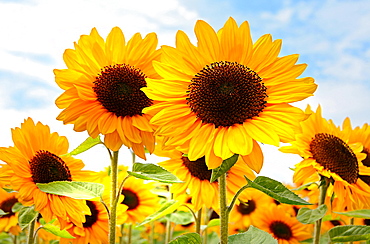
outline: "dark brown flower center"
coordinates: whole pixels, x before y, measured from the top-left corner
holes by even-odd
[[[140,90],[142,87],[146,87],[145,74],[143,74],[141,70],[125,64],[117,64],[112,66],[107,66],[102,69],[100,74],[96,77],[93,89],[97,96],[97,100],[101,103],[104,108],[113,113],[118,117],[142,115],[142,109],[151,105],[152,101],[146,96],[144,92]]]
[[[212,212],[210,216],[209,220],[215,219],[219,219],[220,217],[218,213],[216,211],[212,210]]]
[[[29,161],[32,177],[34,183],[49,183],[55,181],[72,181],[72,177],[69,169],[65,162],[59,157],[47,151],[41,150],[35,153],[37,154]]]
[[[269,227],[271,232],[273,233],[276,238],[281,239],[289,240],[291,239],[293,234],[291,228],[285,223],[281,221],[275,221],[271,223]]]
[[[231,126],[235,124],[242,124],[247,120],[257,116],[262,112],[266,105],[266,88],[262,82],[262,79],[253,71],[249,68],[236,62],[221,61],[213,63],[204,67],[200,72],[196,74],[188,88],[188,93],[187,102],[191,109],[203,123],[209,123],[213,124],[217,127],[222,126]]]
[[[342,225],[344,224],[342,223],[338,220],[330,220],[330,222],[333,226],[337,226]]]
[[[248,215],[255,211],[256,207],[256,204],[254,200],[250,200],[246,202],[240,202],[240,203],[237,207],[238,212],[243,215]]]
[[[363,153],[367,154],[366,155],[366,157],[363,161],[362,159],[362,163],[364,164],[364,166],[370,167],[370,149],[366,148],[364,148],[362,152]]]
[[[325,133],[317,133],[313,139],[310,144],[310,150],[315,160],[326,169],[340,176],[344,180],[351,184],[356,183],[358,176],[359,171],[358,164],[356,156],[350,147],[341,139],[333,135]]]
[[[83,222],[83,227],[86,228],[88,228],[92,226],[97,222],[99,213],[95,204],[93,201],[88,201],[87,199],[86,203],[89,208],[91,212],[91,215],[85,215],[86,220],[84,224]]]
[[[18,202],[17,198],[13,196],[13,197],[7,199],[0,203],[0,209],[7,213],[7,214],[0,216],[0,220],[2,218],[8,218],[14,215],[15,213],[12,212],[12,208],[14,205],[14,204]]]
[[[363,219],[364,226],[365,225],[370,225],[370,219]]]
[[[182,157],[183,164],[189,171],[192,176],[198,178],[198,179],[203,181],[204,180],[210,181],[212,173],[212,170],[209,170],[205,162],[205,157],[203,156],[195,161],[191,161],[186,157]]]
[[[136,209],[139,206],[140,202],[138,197],[136,193],[128,189],[123,189],[121,193],[123,196],[124,194],[124,200],[120,203],[123,204],[124,204],[128,206],[128,210]]]
[[[359,175],[358,177],[368,185],[370,186],[370,176],[364,175]]]

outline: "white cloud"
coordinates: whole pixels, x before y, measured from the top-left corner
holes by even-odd
[[[8,81],[0,83],[0,112],[6,119],[0,119],[1,136],[0,141],[0,146],[9,146],[13,145],[11,137],[10,128],[19,127],[26,117],[30,117],[50,126],[51,130],[68,137],[71,149],[75,148],[88,137],[86,132],[78,133],[73,131],[73,125],[65,125],[55,119],[61,111],[55,106],[54,101],[58,94],[49,90],[51,86],[58,88],[54,80],[53,68],[65,68],[62,56],[64,49],[73,48],[73,42],[77,41],[82,34],[88,34],[93,27],[97,28],[101,36],[105,38],[113,26],[118,26],[124,31],[127,41],[134,33],[139,32],[145,35],[150,32],[157,32],[160,44],[174,44],[175,29],[192,29],[198,14],[186,8],[175,0],[166,0],[152,1],[148,0],[130,1],[113,0],[105,1],[77,0],[52,1],[46,0],[37,0],[24,3],[0,2],[0,30],[2,37],[0,44],[0,70],[20,74],[24,77],[28,77],[39,82],[43,82],[49,86],[32,89],[28,79],[14,80],[14,84]],[[109,165],[109,158],[105,148],[99,146],[78,156],[83,159],[88,169],[99,170]],[[9,95],[22,88],[25,96],[29,97],[31,102],[33,97],[40,99],[46,103],[40,108],[17,110],[9,108],[14,97]],[[122,163],[131,163],[131,156],[128,150],[122,149],[120,153],[120,159]],[[33,58],[36,55],[48,57],[52,62],[42,62]],[[154,156],[150,160],[159,161]]]

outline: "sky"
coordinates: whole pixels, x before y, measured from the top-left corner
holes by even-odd
[[[96,27],[101,36],[105,38],[112,28],[117,26],[122,29],[127,39],[138,31],[143,35],[155,31],[159,39],[159,45],[174,45],[176,32],[183,29],[195,43],[193,28],[198,19],[206,20],[214,29],[220,29],[228,18],[233,17],[240,25],[244,20],[249,22],[254,42],[263,34],[270,33],[274,39],[283,39],[283,45],[280,55],[301,54],[298,63],[307,63],[308,67],[302,75],[313,77],[318,85],[318,89],[313,96],[301,102],[293,104],[303,109],[309,104],[315,109],[320,103],[325,118],[332,119],[338,126],[348,116],[356,127],[370,122],[370,78],[370,0],[313,0],[309,1],[297,0],[161,0],[109,0],[103,1],[81,0],[0,0],[0,147],[13,146],[10,129],[19,126],[27,116],[50,126],[51,130],[67,137],[72,150],[88,137],[86,132],[73,132],[73,125],[65,125],[55,119],[61,111],[55,105],[55,100],[63,91],[56,85],[53,70],[65,68],[62,56],[65,49],[73,47],[73,42],[78,41],[80,35],[89,34],[92,28]],[[284,182],[292,181],[292,169],[300,160],[300,156],[280,153],[275,146],[263,145],[265,159],[263,168],[260,174]],[[87,169],[100,170],[109,164],[109,158],[103,146],[98,146],[78,156],[84,161]],[[120,163],[131,162],[130,152],[123,148],[120,152]],[[163,160],[151,156],[147,162],[157,162]]]

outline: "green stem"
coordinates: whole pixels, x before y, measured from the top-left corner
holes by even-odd
[[[132,152],[132,164],[131,169],[132,167],[135,163],[136,159],[136,155],[132,150],[131,154]]]
[[[116,201],[117,196],[118,176],[118,151],[113,151],[113,156],[111,162],[111,197],[110,201],[111,205],[109,223],[109,242],[110,244],[114,244],[116,239],[116,221],[117,203],[117,199]]]
[[[327,190],[330,183],[330,179],[326,177],[322,176],[321,175],[321,180],[319,188],[320,189],[320,193],[319,198],[318,207],[324,204],[325,202]],[[314,235],[313,240],[314,240],[313,244],[318,244],[320,243],[321,227],[322,219],[320,219],[316,221],[314,227]]]
[[[34,232],[35,228],[35,224],[37,219],[36,217],[34,220],[30,222],[28,230],[27,244],[34,244],[35,238]]]
[[[226,186],[226,172],[219,177],[218,182],[219,180],[220,209],[220,214],[221,230],[221,234],[220,243],[223,244],[227,244],[228,242],[228,210],[227,205]]]
[[[200,236],[201,234],[201,224],[202,212],[202,208],[199,210],[198,211],[197,218],[195,219],[196,223],[196,234],[197,232]]]
[[[354,219],[353,216],[350,220],[350,225],[354,225]],[[352,240],[349,244],[353,244]]]
[[[129,224],[128,227],[128,232],[127,236],[128,234],[128,239],[127,244],[131,244],[132,236],[132,224]]]
[[[193,216],[194,218],[195,223],[197,221],[197,217],[193,210],[192,211],[192,207],[191,209],[187,204],[184,204],[180,206],[183,206],[189,209],[189,210]]]
[[[120,236],[119,240],[119,244],[123,244],[124,242],[124,225],[123,223],[120,227],[121,236]]]
[[[235,204],[236,200],[237,200],[239,195],[246,189],[250,186],[248,184],[242,187],[242,188],[238,190],[236,194],[233,198],[230,204],[230,205],[227,210],[228,214],[230,213],[232,209]]]
[[[170,218],[167,218],[166,227],[166,233],[165,240],[165,244],[169,243],[171,239],[171,223],[169,219]]]
[[[214,210],[206,208],[205,209],[204,220],[203,220],[205,225],[208,225],[211,215]],[[208,228],[205,228],[203,232],[203,244],[207,244]]]

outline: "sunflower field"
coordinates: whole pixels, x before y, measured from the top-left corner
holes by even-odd
[[[76,148],[69,148],[68,138],[50,130],[49,126],[29,117],[11,129],[13,144],[0,149],[0,244],[116,244],[208,244],[277,243],[281,244],[358,243],[370,243],[370,126],[353,127],[348,117],[340,126],[322,116],[322,107],[301,109],[293,105],[313,95],[318,87],[314,79],[303,75],[307,65],[298,62],[299,54],[279,56],[282,44],[280,39],[274,40],[270,34],[263,35],[253,42],[248,21],[238,24],[231,16],[218,31],[201,19],[195,23],[195,42],[182,30],[177,31],[175,46],[163,45],[159,47],[156,32],[143,37],[139,32],[128,38],[119,27],[114,27],[105,39],[95,28],[74,43],[74,48],[65,50],[63,57],[66,67],[54,70],[55,82],[62,91],[54,103],[61,111],[56,119],[66,124],[72,124],[75,132],[87,132],[89,137]],[[260,146],[264,144],[279,147],[279,152],[299,155],[302,161],[294,166],[292,184],[286,184],[259,174],[263,166],[264,156]],[[110,166],[99,172],[86,170],[84,162],[76,156],[88,150],[93,151],[97,145],[104,147]],[[119,151],[129,150],[132,157],[124,159],[125,164],[119,164]],[[159,164],[151,162],[151,154],[164,158]],[[137,162],[138,157],[147,163]]]

